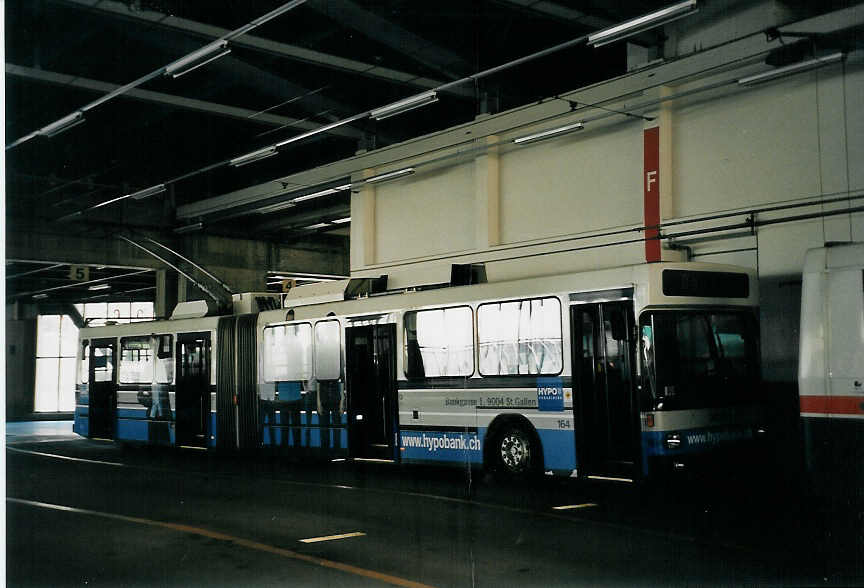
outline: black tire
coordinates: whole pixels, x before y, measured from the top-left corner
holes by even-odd
[[[523,427],[514,424],[505,426],[496,436],[491,457],[496,471],[507,476],[519,478],[526,477],[535,472],[539,447],[535,442],[534,436]]]

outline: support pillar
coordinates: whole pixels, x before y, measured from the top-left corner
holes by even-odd
[[[679,259],[678,253],[664,248],[659,238],[662,232],[656,227],[666,220],[674,218],[673,177],[673,154],[672,117],[671,104],[663,101],[654,115],[654,121],[647,121],[643,134],[643,203],[645,234],[645,261],[652,262]],[[664,86],[659,89],[659,97],[670,96],[671,88]]]
[[[178,281],[176,272],[164,269],[156,270],[156,293],[154,301],[154,313],[157,318],[165,318],[169,317],[178,301]]]
[[[498,147],[493,145],[499,140],[497,136],[492,135],[483,139],[487,145],[487,149],[475,159],[475,245],[478,250],[484,250],[500,244],[500,164]]]
[[[351,268],[368,266],[374,264],[377,258],[376,243],[377,223],[375,217],[375,209],[377,198],[375,186],[370,184],[364,184],[351,201],[351,240],[357,239],[359,247],[352,247],[352,251],[356,251],[351,260]],[[364,179],[376,175],[374,170],[368,169],[363,172]]]

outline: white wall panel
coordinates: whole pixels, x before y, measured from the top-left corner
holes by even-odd
[[[846,136],[848,151],[846,155],[850,180],[850,189],[855,190],[864,190],[864,165],[860,164],[864,161],[864,109],[862,105],[864,101],[864,64],[846,64],[845,91],[845,100],[843,106],[846,122]],[[864,235],[859,235],[857,239],[864,239]]]
[[[679,215],[688,216],[814,196],[821,194],[817,109],[816,72],[809,72],[784,80],[742,90],[735,90],[680,106],[674,112],[673,157],[675,208]]]
[[[466,250],[474,247],[474,189],[473,162],[431,171],[424,170],[416,175],[379,185],[376,189],[376,227],[377,235],[376,250],[378,263]]]
[[[605,227],[642,223],[642,124],[627,123],[595,130],[589,130],[513,149],[501,156],[501,237],[504,244],[560,235],[578,233]]]
[[[806,252],[809,248],[821,247],[823,243],[822,220],[783,224],[759,228],[759,249],[760,277],[787,276],[796,276],[800,279]]]

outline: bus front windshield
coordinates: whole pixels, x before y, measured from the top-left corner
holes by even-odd
[[[712,309],[708,310],[667,310],[646,312],[640,316],[640,354],[642,377],[643,407],[655,410],[668,410],[723,406],[757,401],[754,396],[759,375],[758,329],[752,312]]]

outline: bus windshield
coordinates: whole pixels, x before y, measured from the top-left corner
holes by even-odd
[[[759,375],[758,329],[752,312],[710,309],[706,310],[669,310],[644,312],[640,318],[640,357],[642,377],[643,410],[670,410],[733,405],[752,401]]]

